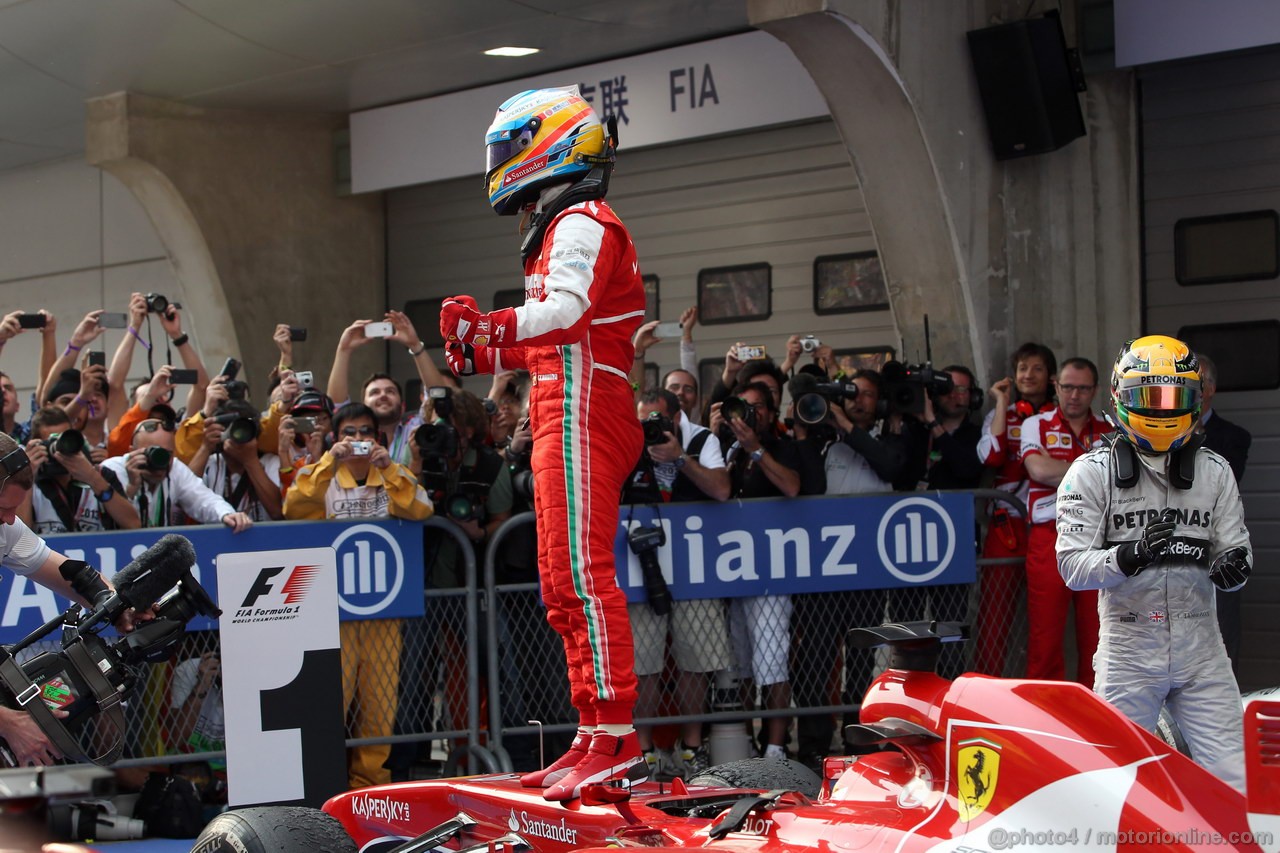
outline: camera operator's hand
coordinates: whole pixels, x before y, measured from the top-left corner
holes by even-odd
[[[130,297],[128,309],[130,317],[130,326],[136,332],[140,329],[146,318],[148,311],[145,296],[139,292],[133,292]]]
[[[258,452],[258,442],[256,438],[251,441],[244,443],[236,442],[228,439],[223,442],[223,451],[225,456],[238,462],[246,468],[260,463]]]
[[[516,383],[518,374],[515,370],[507,370],[494,374],[490,389],[486,399],[492,400],[495,404],[499,403],[508,385],[513,385]]]
[[[683,311],[680,317],[680,321],[682,329],[682,340],[690,343],[693,341],[692,330],[698,319],[698,310],[696,306],[691,306]]]
[[[846,434],[852,431],[855,427],[841,403],[829,406],[828,414],[840,432]]]
[[[197,669],[198,682],[193,692],[197,698],[204,698],[212,687],[216,684],[221,672],[220,660],[217,653],[211,651],[202,653]]]
[[[741,361],[737,358],[738,348],[746,345],[741,342],[735,342],[729,349],[726,354],[724,367],[722,373],[722,381],[726,388],[733,388],[735,378],[745,363]]]
[[[364,327],[373,321],[366,319],[355,321],[344,330],[339,340],[338,349],[348,352],[378,339],[367,337],[364,332]]]
[[[780,367],[783,374],[790,375],[794,368],[796,363],[803,353],[803,348],[800,342],[801,338],[800,334],[793,334],[787,339],[786,346],[786,355]]]
[[[708,428],[714,435],[719,435],[721,428],[725,425],[725,421],[721,411],[722,403],[714,403],[709,407],[708,422]]]
[[[165,312],[161,313],[159,317],[160,322],[166,334],[171,340],[182,336],[182,322],[180,309],[174,303],[170,303]]]
[[[408,349],[417,350],[422,342],[411,320],[401,311],[392,310],[385,313],[384,321],[392,323],[393,333],[386,340],[400,343]]]
[[[663,432],[668,440],[661,444],[653,445],[647,448],[650,456],[654,462],[663,463],[673,462],[684,453],[683,449],[675,435],[670,432]]]
[[[354,440],[349,437],[343,437],[341,440],[337,441],[329,451],[335,461],[341,461],[351,457],[352,453],[351,442]]]
[[[830,345],[824,344],[816,349],[812,355],[813,363],[819,366],[826,373],[829,378],[834,376],[838,373],[834,350]]]
[[[60,462],[74,480],[89,485],[96,485],[102,478],[93,463],[81,453],[67,454],[54,452],[53,457]],[[100,487],[94,491],[101,491]]]
[[[155,620],[154,606],[146,609],[140,611],[133,608],[127,608],[116,620],[113,624],[117,631],[123,634],[131,633],[141,624]]]
[[[924,400],[921,412],[913,412],[909,413],[911,417],[923,424],[927,425],[933,423],[937,420],[931,394],[926,392],[924,395]]]
[[[380,444],[374,444],[368,458],[371,464],[378,469],[386,469],[392,464],[392,460],[388,450]]]
[[[47,309],[40,308],[37,313],[45,317],[45,326],[41,328],[41,333],[46,336],[55,336],[57,328],[57,320],[54,314]]]
[[[743,420],[739,418],[732,418],[728,423],[742,450],[747,453],[753,453],[762,446],[759,437],[754,428],[750,426]]]
[[[290,410],[301,393],[301,386],[294,371],[290,368],[281,372],[281,380],[277,388],[280,395],[280,400],[286,411]]]
[[[527,416],[516,428],[513,432],[509,449],[510,454],[515,455],[521,455],[530,451],[533,443],[532,429],[530,420]]]
[[[233,512],[223,516],[221,520],[223,524],[232,530],[232,532],[237,534],[245,531],[253,526],[253,520],[246,514],[242,512]]]
[[[202,427],[203,431],[202,440],[204,447],[211,453],[216,452],[221,446],[223,441],[225,429],[224,425],[217,422],[210,418],[206,418],[203,422]]]
[[[106,447],[92,447],[89,452],[90,454],[90,460],[94,466],[99,466],[109,457],[109,453]]]
[[[0,323],[0,345],[22,333],[24,330],[20,325],[19,317],[25,313],[22,311],[15,311],[6,315]]]
[[[25,446],[26,453],[30,462],[30,469],[34,472],[38,472],[40,467],[49,459],[49,452],[42,441],[38,439],[31,439]]]
[[[168,365],[164,365],[157,370],[139,400],[138,405],[144,412],[149,411],[152,407],[169,399],[174,389],[169,380],[171,375],[172,367]]]
[[[662,340],[653,333],[660,321],[655,320],[644,323],[640,326],[633,337],[633,343],[637,357],[642,357],[648,349]]]
[[[102,365],[92,365],[82,368],[80,375],[80,386],[79,395],[82,400],[87,400],[92,396],[106,390],[106,367]]]
[[[451,516],[447,516],[452,523],[463,531],[473,543],[481,541],[485,537],[486,533],[484,526],[479,523],[476,519],[460,520]]]
[[[276,325],[273,335],[273,340],[280,353],[280,365],[293,365],[292,342],[290,331],[290,325],[282,323]]]
[[[60,751],[52,744],[36,722],[25,710],[0,707],[0,735],[7,743],[20,767],[50,765],[62,757]],[[54,717],[63,718],[68,716],[66,711],[57,709],[52,711]]]
[[[141,486],[143,472],[147,470],[143,450],[133,450],[126,454],[126,472],[128,479],[126,486],[126,496],[131,499],[135,497]]]
[[[228,378],[224,375],[219,375],[212,380],[207,387],[205,403],[203,409],[203,413],[206,418],[213,417],[219,407],[229,399],[229,394],[225,385]]]
[[[97,309],[85,315],[72,334],[70,343],[78,349],[82,349],[104,333],[105,329],[99,324],[99,317],[103,313],[103,309]]]
[[[291,457],[284,454],[286,448],[296,451],[295,438],[297,434],[295,428],[296,424],[292,416],[285,415],[280,422],[277,434],[277,445],[281,450],[281,458],[287,463]]]
[[[995,400],[996,405],[1002,409],[1007,408],[1013,383],[1012,378],[1006,376],[993,384],[989,390]]]

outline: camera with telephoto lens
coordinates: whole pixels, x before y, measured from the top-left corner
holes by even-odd
[[[643,431],[644,443],[646,447],[664,444],[668,442],[667,433],[675,434],[675,426],[673,420],[659,412],[655,411],[649,414],[647,418],[641,421]]]
[[[66,758],[106,765],[115,761],[122,751],[126,728],[122,704],[134,688],[146,684],[147,676],[141,665],[166,661],[186,631],[187,623],[198,616],[217,618],[222,613],[191,572],[196,557],[187,539],[170,534],[115,576],[118,588],[113,590],[93,567],[80,560],[65,560],[58,572],[89,606],[73,605],[18,642],[0,647],[0,702],[11,708],[23,707]],[[104,637],[100,632],[114,624],[130,608],[140,611],[150,607],[155,619],[137,624],[132,633]],[[61,628],[60,649],[42,652],[20,661],[17,655]],[[12,751],[0,740],[6,760],[12,760]],[[166,582],[172,585],[166,590],[156,591]]]
[[[247,444],[257,439],[261,429],[259,416],[248,407],[236,407],[223,408],[211,419],[214,423],[221,424],[225,429],[224,435],[236,444]]]
[[[742,421],[750,429],[754,430],[756,426],[756,415],[755,408],[739,397],[729,397],[722,402],[720,412],[724,422],[720,431],[720,437],[729,440],[734,440],[734,435],[729,422],[736,419]]]
[[[797,421],[808,426],[820,424],[826,420],[832,405],[838,405],[844,400],[852,400],[857,398],[859,392],[856,383],[832,382],[819,382],[809,374],[802,373],[793,378],[788,384],[788,391],[794,402],[794,416]]]
[[[38,479],[51,479],[59,477],[68,473],[64,465],[52,455],[58,453],[69,456],[83,453],[88,458],[89,448],[88,442],[81,431],[73,429],[67,429],[59,433],[53,434],[41,443],[49,453],[49,457],[40,467],[36,473]]]
[[[911,365],[889,360],[882,368],[883,392],[889,414],[920,414],[924,412],[926,395],[945,395],[953,389],[954,383],[948,372],[935,370],[929,363]]]
[[[627,536],[629,548],[638,558],[642,571],[644,586],[647,602],[656,615],[666,615],[672,611],[672,597],[658,560],[657,550],[667,542],[664,527],[659,526],[637,526],[631,529]]]
[[[803,336],[798,340],[803,352],[808,353],[813,353],[822,345],[821,341],[815,336],[811,334]]]
[[[483,523],[486,517],[485,496],[473,493],[467,490],[459,490],[444,500],[445,512],[448,517],[458,521],[467,521],[474,520]]]
[[[144,460],[146,470],[157,473],[164,472],[168,472],[172,459],[172,454],[168,449],[158,446],[148,446],[143,451]]]
[[[170,302],[165,295],[154,293],[149,293],[144,296],[148,312],[163,315],[167,313],[169,306],[179,309],[183,308],[181,304],[176,302]]]

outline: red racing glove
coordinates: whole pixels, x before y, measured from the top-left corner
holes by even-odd
[[[452,341],[445,346],[447,364],[452,372],[458,376],[469,376],[479,374],[493,374],[495,367],[495,360],[493,352],[489,347],[475,346],[456,341]]]
[[[446,343],[455,341],[480,346],[509,346],[514,344],[516,335],[516,319],[514,309],[508,308],[486,314],[479,312],[477,303],[471,296],[461,295],[446,299],[441,306],[440,331]]]

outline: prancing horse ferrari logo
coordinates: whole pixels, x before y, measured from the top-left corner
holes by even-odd
[[[965,822],[971,821],[985,810],[993,798],[998,780],[1000,758],[999,745],[983,739],[977,738],[961,742],[956,762],[957,774],[957,800],[960,819]]]

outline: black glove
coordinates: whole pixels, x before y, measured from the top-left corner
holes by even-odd
[[[1168,551],[1177,522],[1176,511],[1172,509],[1166,509],[1161,515],[1146,524],[1142,538],[1136,541],[1123,543],[1117,551],[1117,565],[1126,576],[1133,577],[1153,563]]]
[[[1231,590],[1239,587],[1245,583],[1251,573],[1251,567],[1247,550],[1241,547],[1235,547],[1218,556],[1213,562],[1209,571],[1209,577],[1216,587],[1222,590]]]

